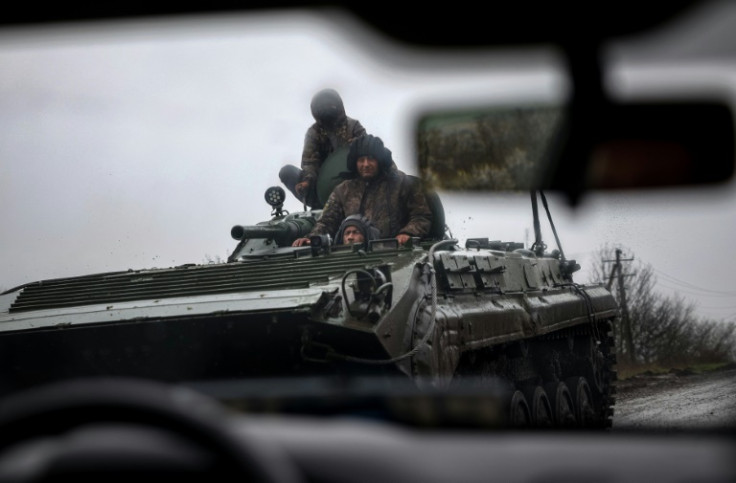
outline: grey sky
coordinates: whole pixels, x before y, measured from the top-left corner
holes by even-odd
[[[50,34],[2,32],[0,40],[0,289],[35,280],[108,271],[203,263],[207,257],[225,258],[236,244],[228,235],[233,224],[253,224],[268,218],[270,210],[262,198],[266,187],[278,184],[278,170],[284,163],[298,164],[305,131],[312,121],[308,104],[315,91],[331,85],[341,93],[348,113],[389,146],[400,168],[413,173],[412,125],[417,109],[438,102],[505,102],[561,99],[566,85],[555,66],[555,57],[542,50],[521,59],[541,61],[531,68],[505,55],[433,60],[420,66],[397,61],[393,51],[366,51],[367,37],[349,22],[341,27],[354,39],[347,43],[329,23],[304,25],[296,20],[269,23],[265,17],[249,21],[233,15],[206,28],[202,21],[176,27],[163,24],[127,24],[121,37],[116,26],[93,32],[81,27],[61,28]],[[732,318],[736,312],[736,291],[731,278],[736,191],[731,183],[716,194],[668,192],[652,195],[596,195],[585,198],[590,204],[574,211],[549,195],[565,253],[585,266],[576,281],[586,282],[592,254],[604,243],[622,243],[664,275],[710,290],[725,291],[732,295],[700,292],[702,315]],[[457,238],[484,236],[508,242],[532,239],[529,195],[470,196],[441,193],[451,230]],[[688,289],[669,280],[669,286],[689,297]],[[292,197],[285,207],[293,212],[302,208]],[[547,245],[555,244],[551,233],[546,230]],[[412,60],[425,58],[416,52]]]

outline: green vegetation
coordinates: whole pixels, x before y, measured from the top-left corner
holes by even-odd
[[[558,108],[540,107],[517,107],[473,112],[454,113],[450,112],[425,118],[420,124],[417,141],[418,158],[423,178],[429,187],[436,189],[459,190],[528,190],[534,187],[538,178],[543,175],[541,171],[551,143],[560,127],[561,112]]]

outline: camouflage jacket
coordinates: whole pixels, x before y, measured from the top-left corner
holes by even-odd
[[[340,147],[347,146],[355,139],[366,133],[366,131],[359,121],[346,116],[334,132],[326,130],[322,125],[316,122],[308,129],[305,138],[301,163],[302,175],[302,181],[308,180],[313,182],[317,179],[321,165],[328,156]]]
[[[393,168],[389,173],[367,182],[359,178],[344,181],[333,190],[316,225],[309,235],[328,234],[334,238],[339,226],[347,216],[358,214],[366,216],[379,230],[382,238],[392,238],[401,233],[421,237],[428,235],[431,227],[432,214],[426,199],[426,194],[417,178],[408,175]]]

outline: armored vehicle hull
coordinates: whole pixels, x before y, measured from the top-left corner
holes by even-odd
[[[399,247],[395,240],[375,240],[367,246],[312,246],[296,248],[264,239],[242,238],[229,263],[111,273],[33,282],[0,295],[0,356],[2,363],[2,391],[69,377],[115,375],[182,381],[329,374],[376,374],[407,377],[420,388],[443,388],[466,380],[479,385],[503,380],[511,390],[507,406],[510,419],[523,424],[582,424],[604,427],[610,424],[613,400],[614,359],[611,330],[618,313],[615,300],[603,286],[581,286],[571,281],[570,262],[516,248],[518,244],[471,240],[462,248],[454,240],[414,241],[410,247]],[[320,213],[308,212],[296,215],[307,228]]]

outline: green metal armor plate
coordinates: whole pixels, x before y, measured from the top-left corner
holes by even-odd
[[[322,205],[326,203],[332,191],[343,179],[339,177],[339,173],[347,171],[347,156],[349,149],[348,147],[342,147],[330,154],[323,163],[319,171],[317,182],[317,195],[319,200]]]

